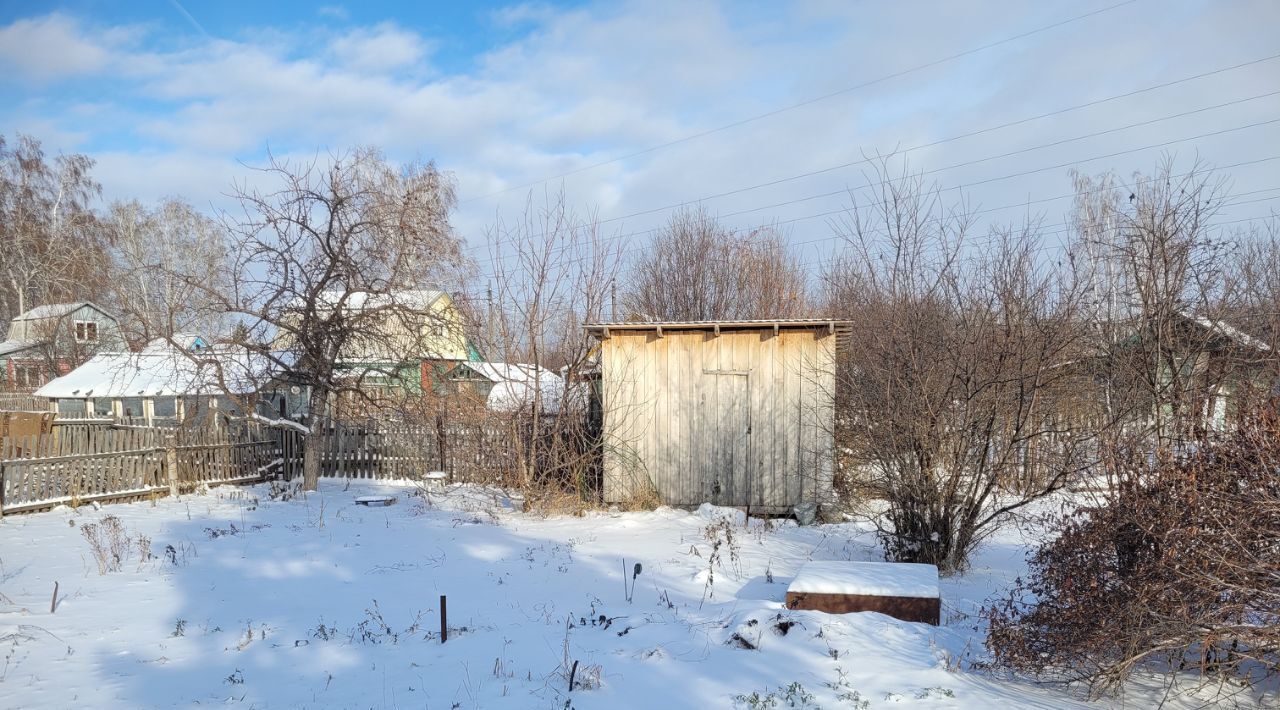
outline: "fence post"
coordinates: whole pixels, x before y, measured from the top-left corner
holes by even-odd
[[[177,463],[177,456],[175,436],[171,434],[167,438],[167,445],[165,448],[165,466],[169,488],[169,494],[176,498],[179,494]]]
[[[442,415],[436,415],[436,436],[440,470],[452,473],[452,469],[448,465],[448,443],[444,419]]]
[[[3,463],[0,463],[0,518],[3,518],[4,514],[5,492],[5,467]]]

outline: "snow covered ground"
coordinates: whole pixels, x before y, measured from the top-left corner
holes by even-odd
[[[422,498],[413,487],[325,480],[320,492],[284,501],[269,499],[267,486],[219,489],[183,498],[7,517],[0,526],[0,707],[182,707],[210,704],[262,708],[733,708],[808,698],[810,707],[1068,707],[1082,704],[1078,694],[990,676],[968,666],[983,655],[977,609],[1021,571],[1025,543],[1014,529],[982,548],[971,573],[941,580],[944,625],[938,629],[874,614],[831,615],[788,611],[781,605],[790,578],[806,560],[879,560],[872,535],[854,524],[798,527],[792,522],[743,524],[739,513],[707,506],[697,512],[608,513],[546,519],[526,514],[499,494],[462,486]],[[102,575],[82,528],[116,515],[135,544],[117,570]],[[357,496],[396,495],[390,507],[358,507]],[[439,643],[439,598],[446,594],[450,637]],[[141,559],[137,537],[149,537],[152,559]],[[576,660],[575,690],[569,692],[568,673]],[[49,613],[55,581],[61,600]]]

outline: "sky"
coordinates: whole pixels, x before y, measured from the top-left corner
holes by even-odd
[[[304,161],[365,145],[378,146],[396,161],[432,160],[456,179],[459,203],[453,222],[482,271],[491,266],[497,225],[561,192],[577,213],[597,217],[602,232],[632,256],[679,205],[697,204],[735,229],[774,224],[810,267],[836,249],[832,220],[869,182],[867,157],[891,152],[994,224],[1040,217],[1052,239],[1070,205],[1070,172],[1149,173],[1164,155],[1184,169],[1197,159],[1218,168],[1236,195],[1218,221],[1245,225],[1280,208],[1280,3],[1273,0],[1088,0],[1080,2],[701,2],[697,0],[601,3],[389,2],[331,3],[172,0],[24,2],[0,1],[0,135],[33,134],[51,151],[93,156],[106,200],[180,196],[209,211],[228,208],[233,184],[253,180],[268,155]]]

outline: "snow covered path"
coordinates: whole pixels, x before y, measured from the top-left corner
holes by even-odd
[[[410,487],[324,481],[320,493],[285,501],[268,500],[266,486],[221,489],[184,498],[9,517],[0,522],[0,667],[0,707],[182,707],[211,704],[263,708],[565,708],[731,708],[739,696],[809,697],[812,707],[942,707],[1065,707],[1079,702],[1066,693],[947,668],[950,658],[982,655],[973,611],[1020,571],[1023,547],[1012,540],[989,544],[969,575],[942,581],[944,627],[909,624],[876,614],[833,615],[786,611],[781,604],[791,575],[808,559],[878,560],[870,534],[852,525],[797,527],[792,523],[744,527],[736,512],[706,508],[696,513],[672,510],[541,519],[486,491],[460,486],[426,501]],[[135,549],[118,571],[101,575],[81,528],[116,515],[129,535],[149,537],[152,559],[143,562]],[[399,502],[385,509],[356,506],[356,496],[394,494]],[[450,639],[439,643],[439,595],[448,595]],[[623,581],[624,558],[629,579],[635,562],[644,565],[628,603]],[[574,692],[567,690],[566,643],[569,666],[578,661]],[[61,589],[57,613],[48,613],[55,581]]]

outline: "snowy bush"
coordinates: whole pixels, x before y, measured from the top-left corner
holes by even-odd
[[[1137,669],[1191,673],[1206,681],[1233,681],[1250,686],[1280,674],[1280,420],[1273,412],[1222,441],[1202,440],[1180,459],[1168,459],[1153,469],[1139,456],[1106,503],[1062,518],[1058,536],[1030,556],[1030,575],[987,612],[991,624],[987,644],[998,662],[1014,669],[1087,681],[1095,692],[1114,690]]]

